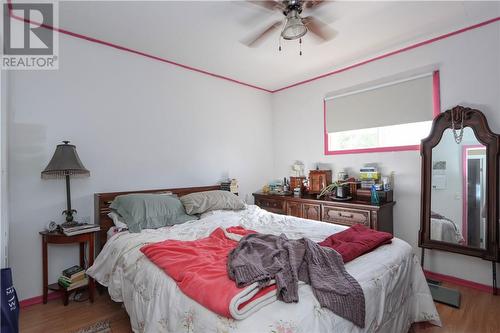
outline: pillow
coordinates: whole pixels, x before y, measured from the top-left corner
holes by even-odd
[[[180,199],[185,208],[186,212],[189,214],[200,214],[212,210],[240,210],[245,208],[245,204],[239,197],[228,191],[215,190],[213,191],[209,191],[192,193],[181,197]]]
[[[139,232],[143,229],[153,229],[183,223],[197,218],[187,215],[181,202],[177,196],[157,194],[147,194],[137,193],[117,196],[110,205],[110,208],[120,215],[121,219],[127,226],[130,232]]]
[[[112,219],[113,222],[116,227],[121,229],[125,229],[129,228],[127,226],[122,220],[121,216],[117,213],[113,211],[107,214],[110,219]]]

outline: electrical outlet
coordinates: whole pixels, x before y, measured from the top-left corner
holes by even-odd
[[[86,224],[90,224],[90,216],[84,216],[81,218],[81,222]]]

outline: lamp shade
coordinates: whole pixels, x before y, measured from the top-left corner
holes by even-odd
[[[76,148],[74,145],[69,144],[69,141],[63,141],[63,144],[58,144],[52,158],[46,168],[41,173],[41,177],[45,179],[56,178],[62,178],[66,176],[90,176],[90,172],[83,165],[77,153]]]
[[[307,33],[307,29],[302,20],[298,12],[293,10],[288,13],[285,25],[281,33],[282,38],[286,40],[292,40],[297,39],[303,36]]]

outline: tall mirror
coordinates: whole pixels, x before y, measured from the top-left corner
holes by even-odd
[[[433,240],[466,246],[486,249],[486,184],[487,167],[486,158],[487,154],[485,145],[481,144],[470,127],[464,127],[461,142],[457,144],[452,130],[448,128],[444,132],[442,137],[438,144],[432,148],[432,159],[430,237]]]
[[[458,106],[442,113],[434,119],[430,135],[421,143],[422,171],[421,222],[419,237],[419,245],[422,249],[422,264],[424,260],[424,249],[435,249],[479,257],[492,262],[494,292],[496,289],[496,263],[500,258],[498,208],[498,172],[500,136],[491,131],[484,115],[478,110]]]

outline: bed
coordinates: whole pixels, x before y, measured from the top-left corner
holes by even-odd
[[[459,244],[464,244],[465,241],[461,232],[454,221],[440,214],[431,211],[431,238],[434,240],[444,241],[445,242]]]
[[[144,230],[140,233],[119,232],[107,239],[100,237],[104,246],[87,273],[108,289],[110,297],[117,302],[122,302],[130,317],[133,332],[275,332],[279,333],[320,332],[407,332],[413,322],[428,321],[437,326],[441,323],[424,276],[410,245],[395,237],[390,245],[385,245],[346,264],[346,269],[362,286],[366,304],[365,329],[361,328],[321,307],[307,284],[299,285],[299,303],[284,303],[277,301],[266,306],[244,320],[234,320],[217,315],[183,294],[173,280],[144,256],[139,250],[143,245],[168,239],[193,240],[208,236],[217,227],[223,228],[238,225],[264,233],[279,234],[283,233],[290,238],[307,237],[314,241],[320,241],[331,234],[344,230],[343,226],[270,213],[253,205],[247,205],[245,210],[237,211],[214,211],[203,214],[200,219],[169,227]],[[117,195],[131,192],[96,194],[96,222],[102,224],[104,236],[112,224],[107,215],[109,202]],[[215,187],[192,188],[145,191],[154,193],[170,191],[180,196],[190,193],[214,189]]]

